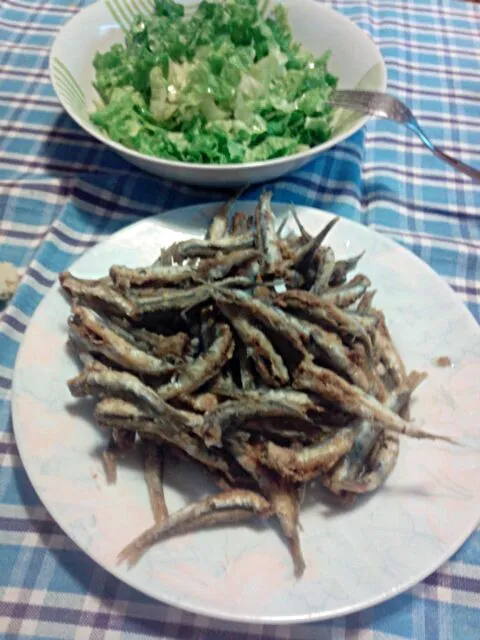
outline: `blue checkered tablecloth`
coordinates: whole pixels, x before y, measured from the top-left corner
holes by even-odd
[[[142,640],[147,638],[240,639],[244,638],[334,640],[415,638],[472,640],[480,638],[480,531],[476,532],[448,564],[411,590],[386,603],[354,615],[324,623],[292,627],[250,627],[209,620],[159,604],[124,585],[97,566],[63,534],[40,503],[23,469],[13,435],[10,408],[12,375],[16,354],[32,313],[61,270],[66,268],[87,248],[143,216],[176,207],[224,198],[225,194],[164,183],[132,167],[81,131],[63,111],[56,99],[48,77],[48,51],[58,29],[87,2],[83,0],[1,0],[0,11],[0,260],[15,263],[23,278],[12,302],[0,308],[0,638]],[[476,318],[480,321],[480,187],[435,159],[415,137],[392,123],[377,121],[303,169],[274,183],[275,199],[323,208],[363,223],[401,243],[427,262],[448,282]],[[368,32],[380,47],[388,67],[390,91],[409,104],[433,140],[453,155],[460,155],[467,162],[480,168],[480,4],[450,0],[337,0],[332,4]],[[247,197],[257,197],[255,189]]]

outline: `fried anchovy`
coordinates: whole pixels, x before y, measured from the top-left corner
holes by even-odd
[[[370,383],[368,377],[362,369],[349,355],[343,343],[337,334],[323,330],[319,326],[304,322],[305,327],[310,329],[310,333],[313,343],[320,351],[320,355],[327,358],[335,371],[345,375],[362,390],[366,391],[370,391]]]
[[[119,428],[120,429],[113,429],[112,435],[117,448],[119,452],[132,450],[134,448],[136,436],[135,434],[127,430]]]
[[[164,455],[162,447],[155,443],[147,440],[145,443],[145,456],[144,461],[145,469],[144,473],[152,510],[156,524],[161,523],[168,518],[168,510],[165,500],[163,483],[164,461]]]
[[[186,309],[190,309],[208,300],[212,294],[212,288],[208,285],[203,285],[187,289],[173,289],[168,288],[162,289],[157,289],[153,295],[139,297],[132,293],[132,297],[135,302],[138,312],[142,314],[155,312],[182,311]]]
[[[399,438],[397,434],[393,433],[384,434],[380,445],[371,453],[369,462],[367,463],[368,469],[362,476],[355,480],[351,481],[347,480],[343,484],[344,489],[356,493],[363,493],[372,492],[379,488],[386,480],[393,470],[397,461],[399,452]]]
[[[183,394],[187,394],[191,393],[213,378],[218,375],[226,363],[232,358],[234,351],[234,343],[232,333],[227,324],[218,324],[215,328],[216,336],[213,343],[204,354],[198,357],[194,363],[184,368],[177,378],[167,384],[157,388],[157,393],[164,399],[170,399]]]
[[[132,332],[134,326],[131,321],[124,317],[107,316],[105,313],[99,312],[100,316],[106,325],[120,337],[124,339],[128,343],[136,348],[148,353],[151,351],[149,344],[145,341],[134,335]]]
[[[214,393],[218,397],[222,399],[226,398],[231,399],[239,399],[243,397],[244,393],[243,389],[234,382],[231,371],[232,370],[226,369],[211,382],[208,387],[210,392]]]
[[[191,309],[209,300],[212,295],[212,286],[208,284],[198,286],[186,289],[173,289],[169,288],[157,289],[149,295],[144,294],[140,296],[132,292],[132,298],[135,302],[137,310],[141,314],[159,312],[184,311]]]
[[[406,371],[405,366],[397,350],[394,345],[387,327],[383,313],[375,311],[375,315],[379,319],[379,323],[375,340],[376,346],[380,353],[380,359],[383,362],[395,385],[400,385],[406,379]]]
[[[302,322],[267,303],[252,297],[241,291],[230,290],[219,292],[215,295],[216,299],[223,299],[238,307],[242,307],[250,313],[254,318],[267,326],[273,331],[282,334],[296,350],[305,355],[306,353],[305,347],[311,337],[314,342],[328,357],[335,367],[349,376],[351,380],[360,386],[363,390],[368,390],[369,384],[365,373],[349,359],[344,346],[337,335],[325,331],[319,327]]]
[[[276,230],[277,237],[280,239],[285,228],[289,220],[289,216],[287,214],[281,221],[277,229]],[[280,243],[280,247],[282,250],[282,246],[284,246],[288,243],[282,242],[284,243]]]
[[[303,412],[296,408],[280,402],[268,401],[249,399],[235,401],[227,401],[221,404],[216,410],[211,412],[205,416],[202,435],[204,440],[208,446],[221,446],[223,433],[229,430],[237,428],[243,423],[253,419],[278,417],[287,418],[308,420]]]
[[[318,436],[321,431],[313,422],[306,422],[305,419],[279,418],[265,418],[249,420],[242,424],[242,430],[250,434],[268,438],[275,441],[287,442],[291,444],[311,444]]]
[[[179,404],[181,409],[182,405],[196,412],[204,414],[214,410],[218,407],[219,402],[217,396],[212,393],[207,392],[194,395],[189,395],[183,394],[180,396],[175,398],[175,402]]]
[[[238,438],[233,438],[228,443],[232,453],[239,463],[257,482],[262,492],[270,502],[273,510],[279,521],[284,535],[287,540],[294,564],[295,574],[297,578],[301,577],[306,567],[301,549],[298,530],[299,504],[295,488],[289,485],[281,478],[275,476],[272,472],[261,465],[257,451],[252,446]]]
[[[234,216],[232,220],[232,225],[231,234],[235,236],[236,235],[240,235],[245,234],[249,231],[248,220],[248,215],[242,211],[238,211]]]
[[[367,315],[361,314],[353,310],[349,309],[338,309],[343,312],[349,317],[354,320],[357,325],[363,328],[363,329],[368,335],[373,344],[373,339],[377,328],[379,323],[379,321],[377,317],[373,315]]]
[[[231,208],[234,204],[248,188],[248,184],[246,186],[238,190],[227,202],[222,205],[217,213],[213,217],[206,236],[206,240],[218,240],[222,238],[227,234],[229,213]]]
[[[156,286],[173,286],[186,283],[195,279],[196,275],[196,270],[190,266],[176,265],[168,266],[158,265],[142,268],[131,268],[115,265],[110,268],[110,276],[115,286],[123,290],[127,290],[132,286],[141,286],[145,285]]]
[[[199,335],[201,344],[201,348],[205,351],[213,344],[215,337],[215,324],[217,319],[214,314],[214,308],[213,304],[209,304],[209,305],[202,307],[199,314]]]
[[[225,256],[217,257],[201,261],[198,265],[196,279],[206,281],[213,280],[220,280],[225,277],[236,267],[240,267],[243,265],[259,258],[261,254],[255,249],[244,249],[246,250],[233,251]]]
[[[370,280],[364,275],[359,274],[343,285],[331,288],[321,295],[325,301],[330,301],[338,307],[345,308],[355,303],[365,292],[371,284]]]
[[[256,247],[263,257],[264,267],[268,273],[274,273],[282,258],[278,243],[278,239],[275,227],[275,219],[271,207],[272,192],[265,191],[261,195],[255,213],[256,235]]]
[[[117,479],[117,448],[112,432],[109,442],[102,455],[103,460],[105,469],[105,473],[106,479],[108,484],[115,484]]]
[[[273,387],[284,386],[289,382],[289,374],[282,358],[277,352],[270,341],[262,331],[254,326],[245,316],[239,314],[237,309],[232,305],[228,305],[222,302],[218,302],[218,307],[231,323],[241,339],[246,346],[248,355],[252,354],[252,358],[256,369],[266,384]]]
[[[315,252],[315,256],[317,263],[317,269],[314,282],[310,289],[311,294],[320,295],[327,290],[335,267],[335,256],[333,250],[329,247],[321,247]]]
[[[170,356],[171,357],[183,358],[189,350],[191,340],[188,335],[182,331],[170,336],[167,336],[149,331],[143,328],[135,328],[133,327],[128,330],[134,338],[146,343],[153,355],[161,358]]]
[[[388,407],[403,417],[408,411],[410,400],[413,393],[418,387],[428,376],[426,372],[411,371],[406,377],[399,386],[390,391],[385,403]]]
[[[71,355],[75,355],[83,366],[89,366],[91,367],[97,364],[99,365],[98,369],[108,369],[108,367],[102,363],[100,363],[76,337],[75,335],[70,334],[67,343],[67,350]]]
[[[364,372],[368,383],[367,391],[374,396],[381,402],[385,401],[387,397],[387,389],[373,362],[371,357],[367,357],[367,353],[364,344],[356,341],[351,347],[349,354],[351,361]]]
[[[107,483],[110,484],[115,484],[117,479],[117,461],[118,455],[122,452],[130,450],[135,446],[136,433],[120,428],[114,428],[112,431],[109,442],[102,455],[105,468]]]
[[[355,438],[355,429],[349,428],[344,428],[334,432],[331,436],[317,444],[296,450],[290,447],[281,447],[272,442],[267,442],[264,446],[262,452],[262,462],[290,482],[308,482],[320,474],[329,471],[351,449]]]
[[[236,270],[237,276],[242,276],[256,282],[260,276],[261,266],[261,256],[259,257],[255,257],[247,261],[240,266]]]
[[[209,383],[209,390],[213,393],[222,398],[228,398],[237,397],[237,394],[241,391],[235,382],[233,378],[231,367],[227,367],[221,372],[222,373]]]
[[[297,212],[296,207],[292,204],[290,207],[289,212],[294,219],[300,233],[301,237],[303,241],[308,242],[312,240],[311,234],[307,232],[300,219]]]
[[[290,256],[291,265],[293,262],[295,255],[306,243],[300,235],[300,237],[296,236],[294,232],[290,231],[282,240],[281,245],[286,251]]]
[[[132,432],[138,432],[142,437],[146,437],[160,444],[165,443],[172,445],[185,453],[191,458],[211,469],[216,470],[229,477],[229,466],[220,454],[214,450],[209,450],[198,437],[180,428],[174,423],[153,418],[140,410],[135,404],[116,398],[104,398],[98,402],[95,408],[94,415],[99,425],[105,428],[114,428],[119,426]]]
[[[255,389],[256,383],[255,376],[250,364],[245,345],[242,343],[238,343],[236,347],[238,354],[238,358],[240,370],[240,379],[243,391],[249,391]]]
[[[98,371],[87,366],[79,375],[68,381],[70,391],[74,397],[94,396],[99,397],[115,397],[134,402],[150,415],[157,416],[165,421],[169,421],[176,425],[184,426],[193,431],[203,430],[203,420],[200,416],[177,410],[168,405],[155,391],[143,383],[135,376],[129,373],[110,370]]]
[[[333,372],[315,365],[310,361],[303,361],[296,370],[293,385],[294,389],[312,391],[328,402],[334,403],[353,415],[363,418],[377,421],[386,429],[416,438],[437,439],[453,443],[450,438],[430,433],[410,427],[407,423],[396,414],[376,400],[374,397],[351,385],[342,378]]]
[[[378,446],[382,448],[385,437],[389,436],[387,449],[389,453],[396,446],[392,444],[398,435],[394,433],[385,434],[382,428],[370,420],[358,420],[351,425],[356,425],[356,431],[355,440],[351,450],[339,463],[335,468],[332,473],[323,479],[323,483],[333,492],[339,494],[345,491],[360,492],[352,489],[353,484],[359,482],[359,478],[369,456],[375,458],[374,451]],[[412,372],[406,379],[403,384],[393,391],[384,402],[390,410],[400,413],[409,402],[410,397],[413,392],[425,378],[427,374]],[[391,468],[388,464],[388,475],[393,468],[394,462]],[[371,486],[367,482],[366,486]]]
[[[357,308],[357,312],[361,314],[367,314],[371,312],[373,300],[376,294],[376,290],[368,291],[363,294],[359,301]]]
[[[190,523],[187,523],[176,532],[176,534],[192,532],[207,528],[218,527],[242,523],[252,519],[256,515],[248,510],[234,508],[227,511],[220,511],[200,516],[197,520]],[[235,487],[227,486],[223,491],[233,490]],[[252,488],[256,488],[254,484],[250,482],[251,488],[247,489],[252,491]],[[239,489],[246,490],[241,487],[237,487]],[[267,513],[263,517],[267,517]]]
[[[226,278],[217,284],[205,284],[187,289],[173,289],[169,288],[157,289],[150,295],[138,295],[132,291],[131,296],[136,308],[138,315],[157,312],[188,311],[210,299],[217,288],[240,287],[251,287],[253,283],[252,278],[244,276],[235,276],[237,277]]]
[[[178,367],[178,362],[173,363],[149,354],[139,349],[119,335],[109,326],[108,322],[101,318],[97,313],[86,307],[74,305],[72,309],[73,313],[68,322],[70,330],[74,332],[80,340],[90,351],[103,355],[109,360],[129,370],[144,374],[161,375],[174,372]]]
[[[293,260],[293,265],[300,265],[304,262],[308,261],[318,248],[331,230],[338,222],[339,217],[331,219],[322,230],[314,237],[297,251]]]
[[[107,280],[103,280],[91,281],[77,278],[68,272],[64,272],[59,275],[59,280],[62,287],[65,290],[75,299],[90,306],[104,310],[114,315],[125,316],[131,318],[135,317],[136,313],[136,308],[134,303],[119,292],[109,285]]]
[[[242,235],[228,236],[213,240],[192,239],[180,242],[172,246],[172,253],[174,258],[179,262],[188,258],[209,258],[214,257],[219,251],[226,254],[235,251],[254,248],[254,237],[252,233],[247,233]]]
[[[231,303],[232,307],[241,307],[247,311],[257,320],[264,324],[272,330],[283,335],[295,349],[302,354],[306,354],[305,345],[309,343],[309,338],[313,339],[314,343],[327,355],[335,367],[346,374],[364,390],[368,390],[369,384],[364,372],[350,360],[341,341],[336,334],[326,332],[319,327],[310,325],[305,322],[301,323],[296,318],[285,313],[282,310],[242,292],[234,290],[217,292],[214,296],[217,301],[221,299]]]
[[[347,276],[349,272],[356,268],[359,262],[365,254],[365,250],[358,255],[348,259],[342,260],[336,262],[329,282],[331,286],[335,286],[343,284],[346,280]]]
[[[270,389],[265,391],[257,390],[247,391],[242,393],[242,397],[260,401],[260,402],[267,401],[283,403],[305,414],[310,411],[317,413],[322,413],[323,411],[308,394],[290,389]]]
[[[343,339],[353,341],[357,340],[364,345],[369,358],[373,358],[373,347],[371,338],[355,317],[350,315],[343,310],[336,307],[334,304],[308,292],[300,290],[292,290],[284,293],[277,297],[276,303],[283,307],[302,313],[311,321],[335,330]]]
[[[381,427],[376,426],[371,420],[357,420],[353,423],[354,431],[354,440],[350,450],[337,465],[332,472],[323,478],[322,483],[334,493],[339,494],[346,490],[345,483],[352,479],[357,478],[363,467],[367,458],[382,430]]]
[[[217,290],[214,294],[214,299],[218,302],[224,302],[229,304],[232,309],[237,308],[241,308],[254,318],[273,331],[281,334],[289,340],[290,344],[302,353],[305,353],[304,343],[301,339],[301,334],[306,334],[301,324],[297,322],[296,318],[289,316],[279,309],[261,299],[255,298],[247,293],[233,289],[223,290]]]
[[[118,556],[118,562],[127,561],[130,566],[136,562],[146,550],[158,541],[175,534],[181,527],[193,522],[203,516],[225,510],[240,510],[264,517],[269,517],[271,508],[270,504],[260,495],[251,491],[243,490],[230,490],[189,505],[173,514],[165,522],[148,529],[122,550]]]

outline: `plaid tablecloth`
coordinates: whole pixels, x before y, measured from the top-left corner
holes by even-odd
[[[0,261],[12,261],[22,272],[21,285],[12,301],[0,309],[0,638],[66,639],[225,638],[312,639],[422,638],[474,640],[480,638],[480,531],[476,532],[450,562],[412,590],[382,605],[351,616],[324,623],[292,627],[249,627],[208,620],[159,604],[135,592],[100,569],[62,533],[41,504],[25,474],[15,444],[10,413],[11,383],[17,350],[32,314],[61,269],[65,269],[87,248],[126,225],[146,215],[184,205],[221,199],[226,195],[165,183],[133,168],[81,131],[59,107],[48,77],[48,50],[59,27],[86,3],[82,0],[1,0],[0,11]],[[276,200],[321,207],[365,224],[405,245],[433,267],[446,280],[480,321],[480,187],[440,163],[412,135],[391,123],[376,121],[317,161],[272,185]],[[434,141],[471,164],[480,166],[480,6],[471,2],[447,0],[336,0],[333,5],[367,31],[381,48],[388,67],[390,91],[408,103]]]

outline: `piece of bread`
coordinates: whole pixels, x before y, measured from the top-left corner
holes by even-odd
[[[14,293],[18,285],[19,279],[19,275],[14,265],[8,262],[0,262],[0,301],[9,299]]]

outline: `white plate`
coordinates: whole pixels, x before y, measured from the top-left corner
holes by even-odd
[[[199,613],[238,621],[288,623],[323,619],[356,611],[397,595],[435,570],[457,550],[477,525],[480,502],[480,441],[478,433],[480,335],[475,321],[445,283],[417,258],[391,241],[350,221],[341,220],[328,238],[339,257],[367,251],[360,265],[378,290],[377,304],[384,309],[395,340],[409,367],[428,371],[429,377],[416,394],[412,413],[418,426],[456,437],[468,446],[461,448],[442,443],[403,439],[397,467],[384,488],[349,511],[333,510],[310,491],[301,512],[302,542],[308,567],[302,580],[293,579],[291,558],[274,527],[238,527],[192,534],[155,546],[132,571],[115,564],[116,554],[137,534],[153,522],[139,462],[122,464],[116,486],[106,486],[99,456],[105,440],[90,419],[91,403],[72,401],[65,383],[78,369],[66,350],[68,305],[55,285],[32,318],[18,357],[13,388],[13,412],[16,440],[29,477],[44,504],[61,527],[89,556],[118,578],[156,599]],[[192,207],[135,223],[86,253],[73,267],[74,274],[85,277],[102,276],[113,262],[137,266],[153,262],[161,247],[185,236],[177,226],[189,220],[198,232],[214,205]],[[185,465],[167,468],[167,499],[171,511],[213,489],[200,472]],[[308,208],[299,208],[307,228],[316,232],[331,215]],[[450,356],[455,366],[441,369],[432,363],[438,356]],[[242,209],[251,210],[254,203],[242,203]]]
[[[50,62],[50,73],[54,90],[67,113],[86,131],[141,169],[170,180],[222,188],[269,181],[299,168],[359,130],[367,120],[366,115],[338,109],[331,139],[304,152],[263,162],[223,165],[206,165],[155,158],[135,151],[113,141],[93,125],[89,116],[100,99],[93,86],[95,76],[93,61],[96,52],[106,52],[113,44],[125,42],[121,24],[130,25],[139,10],[149,16],[153,11],[154,0],[98,0],[75,15],[59,32],[51,51]],[[318,57],[330,49],[332,53],[328,69],[339,78],[339,89],[357,89],[385,91],[387,73],[381,52],[369,36],[345,16],[313,0],[272,0],[271,5],[281,3],[287,5],[293,37]],[[178,0],[188,8],[198,5],[198,0]]]

